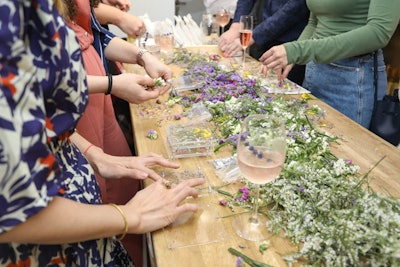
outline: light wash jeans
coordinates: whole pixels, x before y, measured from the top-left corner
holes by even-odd
[[[326,64],[316,64],[312,62],[307,64],[306,69],[305,79],[303,83],[303,87],[311,91],[312,94],[366,128],[369,128],[374,102],[374,56],[371,54],[360,57],[353,57]],[[382,99],[387,91],[387,82],[386,69],[382,51],[378,49],[378,99]]]

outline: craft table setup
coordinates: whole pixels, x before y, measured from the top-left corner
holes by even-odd
[[[182,114],[182,107],[176,104],[172,107],[166,106],[168,95],[160,97],[158,101],[153,100],[143,105],[137,105],[131,104],[131,115],[137,155],[143,155],[153,151],[180,163],[181,167],[177,170],[171,170],[155,166],[155,170],[166,178],[183,179],[200,176],[205,178],[205,185],[199,189],[199,198],[186,200],[200,204],[196,214],[186,214],[177,220],[174,224],[157,231],[148,234],[147,239],[151,266],[165,267],[176,266],[235,266],[238,257],[228,252],[228,248],[234,248],[252,259],[263,262],[272,266],[289,266],[283,257],[299,249],[282,235],[270,237],[270,246],[261,254],[259,250],[260,242],[247,241],[236,235],[231,225],[235,212],[240,212],[241,208],[237,207],[233,213],[230,208],[220,205],[221,195],[215,189],[225,184],[216,174],[211,161],[232,156],[232,148],[225,147],[215,153],[208,155],[180,158],[172,158],[167,142],[170,126],[188,123],[191,119],[184,116],[178,120],[176,114]],[[337,111],[316,98],[308,100],[309,105],[317,105],[325,111],[325,115],[318,123],[319,130],[340,138],[339,142],[330,144],[330,149],[337,158],[350,159],[360,167],[360,174],[369,173],[370,180],[369,184],[375,191],[399,198],[400,194],[400,151],[395,147],[352,121]],[[214,54],[220,54],[218,47],[212,45],[187,47],[188,51]],[[182,75],[181,66],[171,65],[176,78]],[[146,137],[151,129],[158,133],[158,139],[151,139]],[[238,188],[237,184],[222,187],[228,191],[234,192]],[[139,68],[129,65],[125,65],[126,70],[137,72]],[[287,98],[299,98],[301,94],[286,95]],[[144,181],[146,186],[152,181]],[[300,262],[293,265],[300,266]]]

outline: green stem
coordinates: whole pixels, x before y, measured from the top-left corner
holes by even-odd
[[[237,256],[242,258],[246,263],[253,267],[273,267],[273,266],[266,264],[262,262],[257,261],[250,258],[237,250],[233,248],[229,248],[228,251],[233,254]]]

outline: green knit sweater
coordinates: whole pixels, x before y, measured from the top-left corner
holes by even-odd
[[[346,58],[372,52],[387,45],[398,24],[400,16],[400,0],[307,0],[307,5],[311,12],[309,22],[298,40],[283,44],[286,50],[289,63],[305,64],[311,61],[318,63],[327,63]]]

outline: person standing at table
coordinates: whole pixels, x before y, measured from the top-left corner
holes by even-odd
[[[102,205],[93,169],[83,154],[71,141],[73,130],[87,104],[88,99],[85,74],[80,47],[73,32],[66,24],[54,7],[53,1],[45,0],[19,1],[0,1],[0,88],[0,149],[0,261],[2,266],[129,266],[133,265],[116,236],[121,239],[127,233],[141,233],[150,232],[170,224],[180,215],[198,209],[194,204],[178,204],[189,196],[198,196],[195,186],[203,183],[204,179],[191,179],[168,189],[160,179],[141,191],[123,205]],[[111,178],[125,168],[118,163],[127,161],[123,158],[111,157],[94,147],[90,157],[98,163],[108,163],[108,167],[97,169],[104,177]],[[87,141],[75,132],[73,140],[81,145],[88,145]],[[55,0],[58,7],[64,6]]]
[[[99,147],[107,154],[114,156],[133,156],[124,134],[116,119],[112,101],[111,94],[132,103],[139,103],[152,98],[156,98],[168,90],[169,85],[159,89],[145,90],[154,86],[154,80],[148,77],[127,73],[117,75],[107,74],[107,59],[120,62],[141,64],[152,78],[161,77],[166,81],[172,77],[171,70],[164,64],[145,50],[116,37],[98,23],[93,10],[98,5],[100,1],[76,0],[64,2],[68,5],[69,12],[66,17],[67,23],[76,33],[81,46],[85,68],[88,75],[89,101],[88,105],[76,128],[80,135],[84,136],[93,146],[85,150],[88,157],[95,146]],[[127,178],[117,179],[104,179],[100,174],[95,173],[100,186],[102,201],[108,203],[125,204],[140,188],[140,180]],[[135,262],[140,265],[142,261],[143,241],[143,235],[127,235],[122,242]],[[149,169],[141,169],[143,180],[149,173]],[[169,163],[170,167],[178,168],[176,164]],[[150,173],[154,176],[160,177],[154,172]],[[141,160],[140,157],[131,160]],[[153,154],[146,157],[154,157]]]
[[[307,64],[303,87],[307,88],[312,94],[366,128],[369,127],[374,105],[374,52],[377,56],[378,86],[378,99],[382,98],[387,89],[386,69],[381,48],[388,43],[398,24],[400,13],[400,0],[387,1],[377,0],[328,0],[322,6],[319,0],[306,0],[311,13],[309,22],[298,40],[273,47],[264,53],[260,60],[267,68],[273,68],[282,73],[282,78],[286,77],[292,68],[292,64]]]
[[[229,30],[220,37],[218,44],[224,55],[230,57],[242,51],[242,47],[240,43],[239,34],[239,24],[240,16],[250,14],[257,1],[264,1],[261,21],[258,25],[254,27],[252,37],[249,43],[249,48],[250,54],[253,58],[258,59],[266,51],[273,46],[297,39],[306,25],[309,17],[309,11],[304,0],[238,0],[233,22]],[[305,67],[298,65],[292,71],[288,78],[297,84],[301,84],[304,78]]]

